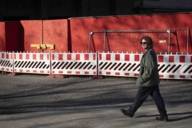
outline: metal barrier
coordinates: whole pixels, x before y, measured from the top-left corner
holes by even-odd
[[[189,55],[173,54],[175,55],[168,54],[164,54],[162,55],[158,55],[159,69],[159,73],[161,78],[166,79],[191,79],[192,81],[192,55],[187,54]]]
[[[99,53],[99,60],[98,58],[99,64],[99,75],[110,76],[115,76],[130,77],[134,77],[138,76],[140,68],[140,60],[143,54],[137,53]],[[158,56],[157,54],[158,64],[158,68],[160,76],[160,78],[165,79],[185,79],[192,80],[192,55],[186,54],[187,55],[177,54],[159,54]]]
[[[51,64],[52,68],[51,70],[52,74],[57,74],[74,75],[96,75],[97,73],[97,62],[96,53],[52,53]]]
[[[26,73],[43,74],[50,74],[50,53],[14,53],[14,72],[17,73]]]
[[[107,52],[99,53],[16,53],[0,52],[0,71],[7,72],[23,73],[46,74],[51,74],[74,75],[86,75],[93,76],[91,75],[110,76],[133,77],[137,77],[139,73],[140,67],[140,60],[143,54],[141,53],[105,53]],[[160,54],[157,56],[158,62],[158,66],[160,77],[163,79],[185,79],[192,80],[192,54]]]
[[[11,72],[13,72],[13,67],[14,69],[13,64],[14,66],[13,62],[14,62],[13,58],[12,53],[4,52],[0,52],[0,71]]]
[[[110,76],[119,76],[130,77],[134,77],[138,76],[139,68],[140,64],[140,60],[142,56],[142,54],[126,53],[101,53],[97,54],[99,55],[98,59],[99,63],[99,75]]]

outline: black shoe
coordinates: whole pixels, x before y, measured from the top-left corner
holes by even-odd
[[[129,117],[133,117],[134,116],[129,110],[121,109],[121,112],[125,115]]]
[[[159,116],[161,117],[156,117],[156,120],[161,121],[169,122],[168,121],[168,116]]]

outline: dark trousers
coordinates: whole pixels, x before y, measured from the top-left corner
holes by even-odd
[[[159,86],[157,85],[158,86],[146,87],[139,87],[136,97],[133,104],[130,107],[130,111],[134,116],[134,114],[137,110],[147,98],[150,95],[153,99],[154,100],[158,110],[160,114],[160,116],[165,117],[163,116],[167,116],[167,113],[165,108],[165,104],[163,99],[161,95],[159,90]]]

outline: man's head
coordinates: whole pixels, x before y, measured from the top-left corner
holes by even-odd
[[[140,42],[142,46],[144,49],[148,49],[153,48],[153,43],[152,38],[148,36],[143,36],[145,37],[142,37]]]

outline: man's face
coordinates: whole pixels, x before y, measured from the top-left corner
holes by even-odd
[[[144,38],[141,42],[141,43],[143,49],[147,49],[148,47],[147,42]]]

